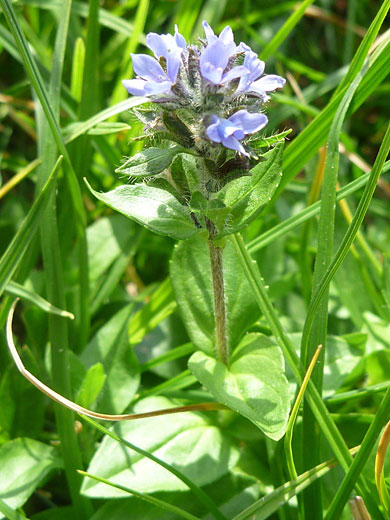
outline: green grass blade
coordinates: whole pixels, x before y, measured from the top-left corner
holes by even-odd
[[[139,0],[138,5],[130,38],[124,52],[121,64],[112,96],[111,101],[112,104],[116,104],[127,98],[128,94],[121,82],[122,79],[130,79],[132,76],[132,68],[130,54],[135,53],[139,44],[141,37],[143,34],[149,7],[149,0]]]
[[[56,307],[46,300],[39,295],[27,289],[23,286],[15,282],[10,281],[6,287],[4,292],[9,295],[25,300],[32,303],[46,312],[55,314],[59,316],[66,317],[74,320],[74,315],[68,311],[62,310]]]
[[[325,142],[332,122],[337,109],[346,90],[342,90],[294,140],[287,148],[284,155],[283,170],[283,177],[280,185],[276,193],[277,196],[285,187],[301,170]],[[369,60],[369,69],[357,90],[348,115],[352,114],[368,97],[380,83],[390,72],[390,45],[386,44],[376,56]]]
[[[351,223],[331,263],[324,274],[316,293],[309,307],[303,332],[302,341],[307,341],[313,321],[316,310],[331,280],[347,254],[351,245],[353,242],[366,214],[377,184],[377,182],[390,149],[390,125],[389,125],[383,140],[371,173],[370,178]]]
[[[347,73],[336,90],[335,95],[339,92],[354,79],[361,69],[365,60],[374,41],[379,32],[380,29],[390,8],[390,0],[385,0],[382,4],[375,18],[368,28],[367,32],[354,56]]]
[[[260,58],[265,61],[266,60],[275,53],[275,52],[285,40],[303,16],[306,10],[315,0],[304,0],[297,9],[295,9],[288,19],[272,38],[270,42],[266,46],[260,54]]]
[[[71,93],[75,100],[80,102],[82,94],[82,89],[84,72],[85,60],[85,45],[83,40],[80,36],[76,41],[74,50],[72,66],[71,85]]]
[[[177,24],[180,32],[184,37],[188,41],[190,41],[193,34],[194,28],[198,19],[201,7],[202,7],[202,0],[188,0],[179,4],[179,8],[177,14],[175,18],[175,24]]]
[[[142,493],[137,491],[115,483],[101,477],[79,470],[79,473],[84,476],[112,487],[125,492],[129,494],[139,498],[157,507],[173,513],[179,517],[188,520],[199,520],[199,518],[187,512],[182,509],[167,502],[159,499],[148,494]]]
[[[390,389],[388,389],[379,406],[375,414],[374,419],[370,425],[368,430],[361,444],[359,451],[352,464],[349,470],[345,476],[327,512],[326,519],[331,520],[336,518],[340,518],[344,507],[355,485],[357,479],[366,464],[370,454],[373,449],[382,429],[385,425],[388,419],[388,412],[390,404]]]
[[[277,511],[279,507],[286,503],[293,497],[297,495],[307,487],[330,471],[335,463],[335,458],[317,466],[300,475],[292,481],[286,483],[260,499],[233,518],[233,520],[245,520],[255,518],[258,520],[266,520],[273,513]]]
[[[45,209],[50,199],[55,184],[55,180],[59,170],[62,160],[62,155],[57,161],[48,178],[46,183],[40,193],[16,234],[6,250],[0,260],[0,296],[10,281],[19,263],[26,251],[42,218]]]
[[[170,279],[166,278],[151,296],[147,304],[131,317],[129,324],[129,340],[131,344],[138,344],[145,336],[149,332],[159,324],[164,319],[170,315],[176,308],[177,304],[174,298],[173,291]]]
[[[323,275],[331,261],[333,250],[334,228],[336,205],[336,188],[339,165],[339,143],[342,125],[353,96],[363,76],[363,70],[356,77],[347,90],[341,101],[336,113],[329,135],[321,196],[321,209],[318,227],[318,244],[313,279],[313,294],[317,291]],[[316,313],[311,334],[306,340],[301,342],[301,358],[305,368],[316,351],[318,345],[322,345],[323,349],[312,375],[312,380],[321,395],[322,391],[324,363],[324,356],[326,345],[328,321],[328,292],[324,292]],[[303,451],[303,469],[307,469],[320,461],[320,435],[315,433],[315,424],[316,420],[310,409],[304,405],[303,412],[303,443],[306,447]],[[322,518],[321,483],[318,482],[304,492],[303,498],[305,511],[310,511],[314,518]]]
[[[180,471],[152,454],[138,447],[117,435],[116,433],[106,428],[90,418],[85,416],[80,416],[86,421],[92,425],[93,427],[112,438],[126,447],[136,452],[158,464],[174,475],[185,484],[188,486],[188,487],[198,499],[213,515],[216,519],[223,520],[227,520],[225,516],[220,512],[215,504],[207,494]]]
[[[68,144],[80,136],[86,133],[98,124],[105,121],[111,117],[148,101],[146,98],[138,97],[133,97],[107,108],[101,111],[84,121],[80,121],[72,123],[63,129],[63,133],[65,141]]]
[[[287,219],[268,230],[253,240],[248,244],[248,248],[251,254],[258,251],[282,236],[288,233],[302,224],[320,213],[321,205],[321,201],[318,201],[295,215]],[[369,182],[371,173],[365,173],[339,190],[336,195],[336,200],[338,201],[343,199],[354,193],[364,186]],[[387,161],[384,165],[380,174],[384,174],[390,170],[390,161]]]
[[[80,520],[91,514],[91,506],[89,500],[80,495],[81,478],[76,473],[77,468],[81,468],[82,458],[80,448],[74,428],[74,417],[69,411],[57,404],[54,409],[66,477],[75,517]],[[66,308],[65,288],[60,245],[60,231],[57,225],[56,199],[53,195],[51,203],[45,211],[45,217],[40,226],[42,256],[45,273],[46,294],[51,303],[60,308]],[[68,359],[69,340],[68,335],[68,322],[57,315],[49,314],[48,321],[48,336],[51,346],[51,376],[59,392],[69,398],[72,392],[71,387]],[[53,59],[53,63],[48,94],[48,101],[56,128],[58,128],[62,76],[70,18],[71,0],[66,0],[58,10],[59,23],[57,28]],[[38,193],[45,180],[56,153],[56,141],[55,136],[52,132],[49,119],[44,117],[42,103],[35,106],[38,128],[38,148],[42,161],[42,165],[39,169],[37,187]],[[85,258],[79,262],[80,283],[83,287],[87,264]],[[83,243],[84,229],[79,222],[80,243]],[[86,309],[88,314],[88,308],[85,304],[80,311],[80,316],[84,319]],[[81,254],[86,254],[86,247],[80,247]],[[77,198],[71,201],[83,205]],[[77,180],[73,187],[78,190]],[[67,170],[66,179],[71,179]],[[77,213],[75,206],[73,211]]]
[[[79,245],[79,268],[80,290],[80,329],[87,332],[89,321],[89,313],[88,304],[89,300],[87,283],[88,279],[88,262],[87,247],[85,233],[86,217],[79,185],[55,115],[55,111],[49,100],[46,87],[43,82],[37,66],[31,54],[26,40],[11,4],[9,0],[0,0],[7,21],[16,42],[26,70],[46,116],[52,135],[68,166],[66,177],[71,197],[75,219]],[[58,91],[58,85],[55,90]]]

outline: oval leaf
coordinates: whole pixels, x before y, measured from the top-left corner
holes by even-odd
[[[225,475],[235,464],[239,457],[238,451],[228,438],[224,437],[220,429],[212,425],[205,416],[192,412],[185,412],[168,417],[163,416],[118,423],[113,428],[117,434],[179,469],[200,486],[210,484]],[[127,486],[141,492],[150,493],[162,491],[187,491],[186,485],[166,469],[152,461],[133,451],[124,447],[112,438],[105,436],[89,465],[88,472],[110,480],[116,484]],[[92,497],[103,498],[127,496],[126,493],[86,478],[82,487],[83,494]],[[180,404],[163,397],[151,397],[139,401],[134,408],[135,414],[153,410],[169,408]]]
[[[115,210],[137,222],[141,225],[158,234],[169,236],[175,239],[184,239],[193,235],[198,232],[187,208],[181,204],[174,196],[163,190],[142,184],[132,185],[123,185],[107,193],[100,193],[93,190],[87,182],[85,182],[94,196]]]
[[[197,352],[190,358],[188,366],[195,376],[217,400],[247,418],[272,439],[278,440],[285,434],[290,406],[290,396],[288,382],[284,372],[284,361],[281,349],[273,343],[271,339],[261,334],[248,334],[234,353],[229,368],[222,363],[202,352]]]
[[[196,347],[210,354],[214,353],[215,348],[214,335],[215,330],[212,281],[209,252],[206,241],[199,235],[176,245],[174,250],[170,271],[175,297],[188,333],[192,341]],[[231,352],[236,348],[246,331],[259,317],[259,309],[249,284],[240,266],[236,253],[232,244],[228,241],[223,252],[223,265],[224,275],[229,349]]]
[[[156,175],[162,172],[169,167],[176,154],[181,152],[184,150],[179,145],[171,148],[165,149],[156,148],[154,147],[148,148],[130,158],[115,171],[117,172],[136,177],[140,176],[144,177]]]
[[[263,155],[264,160],[254,167],[250,172],[251,175],[238,178],[230,182],[217,194],[216,198],[222,201],[226,206],[232,208],[227,220],[229,224],[219,236],[235,233],[248,225],[260,212],[266,204],[270,201],[280,182],[282,174],[282,165],[283,147],[284,143],[280,143],[271,150]]]

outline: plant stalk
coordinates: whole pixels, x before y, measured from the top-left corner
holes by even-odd
[[[206,225],[209,232],[209,236],[208,243],[210,255],[211,269],[213,285],[214,307],[216,347],[219,359],[227,366],[229,365],[229,352],[226,322],[226,314],[225,295],[223,271],[223,262],[222,258],[223,248],[215,245],[214,240],[217,231],[214,224],[209,220],[207,220]]]

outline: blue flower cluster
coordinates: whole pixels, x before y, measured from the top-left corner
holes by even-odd
[[[137,79],[123,80],[123,84],[130,94],[149,97],[154,103],[166,104],[170,110],[178,108],[190,110],[194,115],[193,124],[187,125],[195,140],[201,148],[203,139],[207,139],[248,157],[250,153],[242,143],[246,136],[259,132],[266,126],[268,119],[261,111],[264,105],[269,99],[268,93],[282,87],[285,83],[285,79],[276,75],[264,75],[265,65],[246,43],[235,44],[233,31],[228,25],[217,37],[207,22],[203,22],[206,40],[201,40],[201,46],[188,45],[176,26],[174,35],[149,33],[146,38],[146,45],[154,52],[155,58],[145,54],[132,54],[133,68]],[[201,118],[201,126],[195,123]]]

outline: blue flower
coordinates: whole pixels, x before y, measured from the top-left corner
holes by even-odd
[[[235,94],[248,93],[256,94],[263,99],[264,102],[268,101],[269,97],[266,93],[283,87],[286,81],[285,79],[277,75],[266,75],[262,77],[265,69],[265,63],[257,58],[257,54],[250,50],[245,53],[244,66],[249,72],[241,77],[239,84],[236,90]]]
[[[223,85],[250,72],[245,66],[236,66],[225,72],[231,58],[236,54],[242,50],[235,44],[232,30],[229,26],[225,27],[218,38],[208,24],[204,20],[203,24],[208,44],[203,51],[200,58],[200,71],[203,78],[215,85]]]
[[[132,54],[133,66],[134,71],[137,75],[137,79],[125,80],[121,82],[130,94],[142,96],[149,96],[153,95],[166,94],[170,92],[177,79],[181,61],[181,56],[186,47],[186,43],[184,38],[178,31],[177,26],[175,26],[175,35],[167,34],[163,35],[159,35],[155,33],[149,33],[146,38],[146,45],[155,53],[156,59],[148,55],[140,54],[141,55]],[[157,59],[163,58],[166,60],[166,73]]]
[[[246,156],[249,156],[240,142],[247,134],[251,134],[257,132],[266,126],[268,119],[264,114],[259,114],[251,113],[245,110],[240,110],[227,119],[221,118],[215,115],[212,116],[211,123],[206,129],[206,133],[210,140],[217,143],[220,143],[227,148],[237,151]]]

